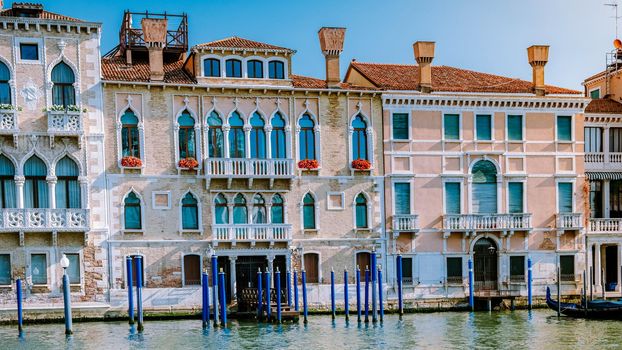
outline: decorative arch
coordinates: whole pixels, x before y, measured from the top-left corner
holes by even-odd
[[[3,81],[0,85],[4,84],[8,85],[8,101],[0,101],[0,103],[7,104],[17,105],[15,93],[15,73],[13,68],[9,61],[4,58],[4,57],[0,55],[0,63],[4,64],[6,69],[6,73],[8,76],[5,83]],[[17,128],[17,125],[14,125],[14,128]]]
[[[198,231],[202,233],[202,207],[201,203],[200,198],[195,192],[189,189],[180,197],[179,203],[180,227],[180,232],[189,231]],[[194,203],[191,203],[190,199],[194,199]],[[185,221],[187,217],[189,221]],[[190,194],[191,198],[187,196]]]
[[[231,201],[226,195],[222,193],[218,193],[214,198],[212,203],[213,207],[213,224],[229,224],[231,220],[230,219],[230,206]]]
[[[71,159],[76,165],[78,168],[80,177],[81,176],[86,176],[86,171],[84,166],[77,157],[73,154],[65,150],[65,151],[56,156],[53,160],[51,164],[54,168],[55,170],[57,165],[57,164],[62,158],[67,157]],[[56,172],[54,172],[55,174],[56,176]]]
[[[287,115],[282,112],[278,106],[277,108],[271,115],[266,128],[268,132],[267,141],[268,152],[268,157],[275,159],[291,158],[290,152],[291,138],[291,129]],[[281,126],[279,119],[283,121]]]
[[[25,164],[32,156],[36,156],[42,160],[45,164],[49,173],[46,175],[51,177],[55,176],[53,164],[44,156],[37,146],[35,146],[25,155],[24,155],[19,163],[19,165],[16,169],[16,174],[20,176],[24,174],[23,169]]]
[[[250,126],[244,114],[240,111],[236,108],[229,113],[224,127],[225,147],[225,158],[246,158],[249,154],[250,151],[246,136],[246,132],[250,132]],[[244,146],[240,148],[240,144]]]
[[[53,104],[53,89],[55,84],[52,78],[52,74],[55,68],[61,64],[65,64],[70,69],[73,74],[73,83],[72,83],[74,95],[74,105],[81,106],[80,99],[81,94],[80,87],[80,77],[79,70],[75,64],[64,55],[64,51],[62,48],[60,55],[47,66],[47,70],[46,74],[48,86],[47,91],[48,97],[48,101]]]
[[[472,238],[469,244],[469,253],[473,255],[473,250],[476,243],[481,239],[488,239],[492,240],[495,244],[498,250],[502,247],[502,243],[500,239],[494,234],[490,233],[481,233],[483,234],[479,234]]]
[[[352,205],[353,209],[353,227],[360,229],[370,229],[373,225],[372,206],[372,202],[371,198],[365,191],[361,191],[356,194],[353,199]],[[358,200],[362,197],[364,200],[364,211],[360,210],[361,204]],[[364,215],[364,221],[362,221],[360,215]]]
[[[302,196],[300,204],[301,230],[319,230],[320,225],[319,218],[319,203],[315,194],[310,190]]]
[[[354,149],[355,134],[355,129],[352,123],[356,122],[359,117],[365,124],[365,128],[364,132],[366,151],[366,158],[373,167],[374,163],[374,132],[371,120],[372,119],[368,116],[361,110],[359,105],[355,113],[350,116],[348,124],[349,137],[348,138],[349,142],[348,143],[349,155],[350,163],[359,158],[355,158]],[[352,169],[351,163],[350,165],[351,169]]]
[[[471,164],[470,169],[469,188],[470,186],[470,210],[474,213],[490,213],[488,214],[498,213],[500,206],[501,177],[498,171],[497,165],[493,162],[487,159],[481,159]]]
[[[17,208],[17,194],[15,180],[15,175],[16,171],[15,164],[11,159],[3,154],[0,154],[0,185],[2,189],[1,200],[0,204],[2,205],[2,208]]]
[[[274,193],[271,198],[269,198],[270,208],[269,212],[270,218],[269,222],[276,224],[283,224],[287,222],[286,217],[287,216],[286,203],[285,197],[278,193]]]
[[[175,151],[176,167],[179,173],[183,168],[178,164],[181,159],[180,144],[181,143],[180,134],[181,127],[179,123],[179,118],[183,116],[186,111],[193,120],[194,124],[193,126],[195,154],[195,159],[198,163],[196,170],[199,175],[202,164],[201,129],[201,122],[197,114],[189,104],[187,96],[184,100],[184,106],[181,107],[175,115],[173,123],[174,123],[174,131]]]
[[[144,168],[146,159],[144,155],[145,145],[144,124],[144,120],[142,114],[138,112],[138,110],[133,104],[131,96],[128,96],[126,105],[122,107],[120,111],[117,115],[116,123],[117,149],[117,162],[119,168],[123,168],[121,163],[123,156],[123,138],[122,134],[123,130],[123,124],[121,118],[130,110],[138,120],[137,127],[138,131],[139,147],[139,157],[141,160],[141,168]]]
[[[141,194],[132,187],[125,193],[121,202],[121,207],[122,211],[121,215],[122,221],[122,230],[129,232],[143,231],[145,228],[145,202]],[[126,202],[128,198],[132,199],[132,194],[139,201],[138,206],[139,210],[138,212],[139,216],[138,221],[141,225],[139,227],[133,226],[129,228],[127,226],[127,221]]]
[[[237,193],[233,198],[232,202],[233,206],[233,224],[248,224],[249,220],[248,210],[249,200],[245,195],[241,193]]]
[[[54,198],[49,195],[49,187],[47,182],[50,171],[50,165],[37,155],[32,155],[24,161],[23,169],[25,181],[23,193],[24,203],[23,208],[49,208],[51,202],[53,203]]]
[[[305,142],[303,145],[303,137],[308,137],[309,132],[312,132],[314,144],[312,148],[314,153],[314,158],[321,167],[321,137],[319,120],[307,107],[298,117],[296,120],[296,133],[298,140],[296,147],[296,152],[298,160],[310,159],[310,151]],[[301,126],[301,121],[307,116],[313,122],[313,126],[312,130],[308,129],[304,130]],[[304,144],[305,149],[302,148]]]
[[[225,140],[225,127],[226,121],[221,112],[214,107],[208,111],[204,117],[203,133],[205,142],[204,149],[208,158],[224,158],[226,145]],[[211,123],[211,120],[215,117],[219,123]]]

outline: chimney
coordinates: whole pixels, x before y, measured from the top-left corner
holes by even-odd
[[[322,27],[318,33],[321,50],[325,57],[326,67],[326,80],[328,88],[338,88],[341,81],[340,74],[339,57],[343,49],[346,28],[328,27]]]
[[[420,71],[418,85],[419,90],[423,93],[430,93],[432,90],[432,77],[431,64],[434,57],[435,42],[427,41],[418,41],[413,44],[415,58],[419,66]]]
[[[533,75],[532,73],[533,92],[538,96],[545,96],[545,90],[544,67],[548,61],[549,46],[543,45],[531,45],[527,50],[529,63],[532,67]]]
[[[167,19],[143,18],[141,24],[143,32],[144,42],[147,47],[149,55],[150,79],[153,81],[161,81],[164,79],[163,58],[163,50],[166,44],[167,24]]]

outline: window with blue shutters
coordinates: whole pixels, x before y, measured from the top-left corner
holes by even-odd
[[[14,177],[15,175],[15,169],[13,164],[5,155],[0,155],[0,193],[1,191],[2,208],[16,208],[16,189]]]
[[[352,148],[353,160],[362,159],[368,160],[367,137],[367,124],[361,114],[358,114],[354,119],[352,123],[353,132],[352,137]]]
[[[138,230],[142,228],[141,219],[141,205],[140,198],[133,191],[126,196],[124,203],[124,223],[126,231],[131,229]]]
[[[256,112],[255,112],[252,117],[250,122],[251,126],[250,137],[250,144],[251,158],[262,159],[266,159],[266,139],[264,129],[265,124],[261,116]]]
[[[247,61],[247,77],[250,78],[263,78],[263,62],[262,62],[258,60],[251,60]]]
[[[368,226],[367,204],[367,200],[365,196],[361,192],[356,198],[355,210],[356,220],[356,228],[367,228]]]
[[[196,150],[195,127],[195,123],[194,119],[187,110],[182,113],[178,119],[179,129],[178,133],[179,139],[179,153],[180,159],[188,158],[192,158],[196,159]]]
[[[508,140],[519,141],[523,140],[523,115],[507,115],[507,124]]]
[[[560,182],[558,185],[558,207],[559,213],[572,213],[573,209],[572,201],[573,189],[573,184],[571,183]]]
[[[461,183],[457,182],[445,182],[445,214],[461,214]]]
[[[224,158],[224,135],[222,127],[222,120],[216,112],[213,110],[207,120],[208,124],[208,138],[207,142],[208,146],[208,154],[210,158]]]
[[[409,136],[408,125],[409,127],[409,119],[408,121],[409,115],[406,113],[394,113],[392,117],[392,135],[394,140],[408,140]]]
[[[229,224],[229,214],[228,205],[226,197],[222,194],[218,194],[215,199],[215,205],[214,214],[215,224]]]
[[[230,59],[225,62],[226,64],[226,76],[229,77],[241,78],[242,76],[242,70],[241,61],[236,59]]]
[[[459,140],[460,136],[460,115],[456,114],[444,114],[444,140]]]
[[[78,167],[75,162],[66,156],[59,160],[56,166],[57,183],[55,187],[56,197],[56,208],[81,208],[81,191],[78,179],[79,171]]]
[[[282,159],[286,158],[286,142],[285,125],[285,121],[281,114],[278,112],[273,115],[271,122],[272,130],[270,135],[271,149],[271,157],[274,159]]]
[[[491,162],[487,160],[481,160],[474,165],[472,171],[472,208],[474,213],[497,213],[497,174],[495,165]]]
[[[307,193],[303,199],[303,229],[316,229],[315,210],[315,200],[311,194]]]
[[[256,194],[253,198],[252,217],[252,224],[263,224],[267,223],[267,217],[266,206],[264,197],[260,194]]]
[[[0,62],[0,104],[11,104],[11,90],[9,82],[11,77],[10,76],[10,72],[8,68],[4,63]]]
[[[476,140],[492,140],[492,124],[491,126],[492,120],[491,115],[476,115]]]
[[[182,228],[185,230],[195,230],[199,229],[198,210],[198,202],[196,198],[189,192],[182,198]]]
[[[47,172],[47,165],[38,157],[34,155],[27,160],[24,166],[24,173],[25,177],[24,188],[24,208],[49,208],[48,197],[48,185],[46,180]]]
[[[204,63],[204,76],[209,77],[220,77],[221,74],[220,69],[220,61],[216,59],[212,58],[204,60],[203,65]]]
[[[396,215],[407,215],[411,214],[410,184],[411,183],[394,183],[394,193],[395,207],[394,211]]]
[[[230,130],[229,131],[229,158],[245,158],[245,137],[243,128],[244,122],[237,111],[232,113],[229,119]]]
[[[75,90],[74,86],[75,80],[75,76],[73,71],[65,62],[61,62],[53,68],[51,75],[51,79],[53,83],[52,92],[52,96],[53,104],[65,107],[76,104],[75,97]]]
[[[273,196],[272,200],[271,213],[271,223],[278,224],[283,224],[284,222],[284,201],[281,195],[277,193]]]
[[[248,224],[248,217],[247,213],[246,201],[245,197],[241,194],[237,194],[234,199],[233,214],[233,224]]]
[[[310,115],[306,113],[300,118],[299,123],[300,128],[299,137],[299,156],[300,160],[316,160],[315,147],[315,124]]]
[[[524,213],[523,200],[523,182],[509,182],[508,185],[508,194],[509,202],[508,209],[509,213]]]
[[[572,141],[572,120],[571,116],[557,116],[557,137],[558,141]]]
[[[12,269],[11,265],[10,256],[9,254],[0,254],[0,285],[5,285],[10,286],[12,282],[12,275],[11,273]]]

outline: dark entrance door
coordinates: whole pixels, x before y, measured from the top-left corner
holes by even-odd
[[[199,255],[184,255],[184,285],[201,285],[201,263]]]
[[[617,274],[618,256],[618,248],[615,244],[611,246],[606,246],[605,249],[605,287],[604,285],[606,291],[615,291],[617,284],[618,278]]]
[[[475,243],[474,250],[474,288],[476,291],[485,290],[497,290],[497,278],[498,250],[494,241],[489,238],[481,238]]]

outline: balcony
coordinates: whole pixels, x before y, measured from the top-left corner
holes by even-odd
[[[557,229],[576,230],[583,228],[582,221],[582,213],[558,213],[556,216]]]
[[[584,157],[585,163],[585,171],[622,171],[622,153],[598,152],[600,153],[586,153]]]
[[[392,226],[393,232],[398,234],[404,232],[418,232],[419,230],[418,215],[405,215],[401,214],[399,215],[394,215],[392,219]]]
[[[595,219],[590,219],[588,229],[588,233],[607,234],[617,233],[618,234],[622,234],[622,218],[597,218]]]
[[[24,209],[1,209],[0,232],[13,232],[17,231],[38,232],[50,232],[54,231],[65,232],[85,232],[89,230],[90,224],[90,217],[88,209],[61,209],[39,208],[28,208]]]
[[[251,181],[254,179],[270,179],[271,183],[276,179],[291,179],[294,175],[294,163],[292,159],[257,159],[235,158],[209,158],[205,160],[206,170],[206,176],[209,178],[221,178],[228,179],[229,185],[233,178],[247,179]]]
[[[14,110],[0,110],[0,134],[13,134],[19,131],[18,127],[17,112]]]
[[[83,132],[81,112],[77,111],[47,111],[48,121],[48,133],[53,135],[70,136],[80,136]]]
[[[519,214],[456,214],[444,215],[443,220],[443,228],[447,231],[501,231],[524,230],[529,230],[532,228],[531,223],[531,213],[521,213]]]
[[[292,224],[216,224],[212,226],[213,241],[215,245],[221,242],[226,242],[235,245],[239,242],[251,243],[252,247],[257,242],[268,242],[271,246],[276,242],[289,242],[292,238]]]

